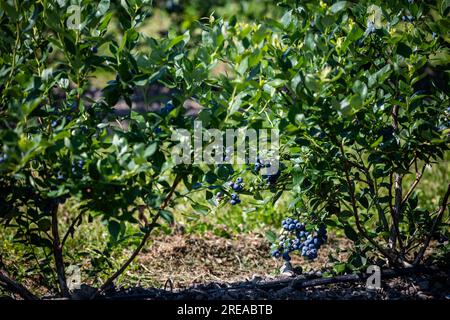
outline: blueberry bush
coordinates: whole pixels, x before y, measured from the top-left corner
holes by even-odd
[[[280,177],[287,177],[289,184],[275,182],[275,190],[288,190],[293,193],[292,210],[316,226],[324,224],[343,230],[347,238],[354,242],[356,250],[350,261],[354,268],[380,257],[391,265],[416,265],[420,263],[430,239],[448,232],[446,211],[449,196],[448,181],[444,181],[442,199],[438,208],[434,212],[421,208],[415,192],[427,167],[442,160],[449,147],[448,73],[449,53],[446,47],[445,25],[448,21],[448,4],[444,1],[433,4],[411,1],[394,3],[341,1],[331,4],[323,2],[306,1],[298,4],[286,3],[287,10],[281,20],[269,22],[265,31],[271,35],[267,40],[261,67],[256,74],[258,82],[250,82],[247,90],[255,90],[249,96],[265,97],[264,101],[274,107],[267,111],[271,122],[275,122],[282,133],[282,146],[287,150],[283,156],[289,167]],[[284,250],[283,257],[289,261],[289,252],[296,248],[309,257],[314,257],[316,251],[306,251],[299,233],[303,225],[298,227],[288,217],[284,222],[279,248],[273,252],[277,256]],[[286,243],[286,232],[296,232],[296,239]],[[410,174],[416,177],[409,186],[404,181]],[[311,249],[316,250],[323,242],[319,239]],[[249,62],[256,53],[248,53]]]
[[[290,200],[279,238],[273,237],[273,255],[288,261],[295,250],[309,260],[315,259],[327,240],[327,229],[342,231],[355,245],[350,264],[357,269],[370,261],[398,266],[420,265],[431,240],[448,235],[448,217],[449,181],[443,181],[441,200],[435,211],[422,208],[417,194],[424,171],[444,158],[449,149],[450,117],[448,90],[448,16],[450,8],[448,1],[427,2],[405,1],[390,3],[379,1],[284,1],[276,8],[284,13],[280,19],[265,18],[254,22],[241,21],[235,16],[225,19],[212,14],[184,32],[170,32],[161,38],[152,38],[139,30],[154,10],[150,0],[102,1],[64,0],[39,2],[7,0],[0,3],[0,93],[0,223],[14,232],[14,240],[23,244],[27,259],[36,262],[46,279],[47,286],[66,298],[70,296],[66,278],[67,258],[73,254],[65,251],[65,244],[81,225],[92,223],[92,217],[101,217],[110,233],[105,251],[123,241],[130,225],[139,226],[135,248],[129,258],[105,280],[94,296],[109,288],[145,246],[153,229],[165,221],[172,225],[174,201],[189,200],[194,211],[203,213],[230,205],[238,207],[267,205],[287,196]],[[170,134],[176,129],[194,130],[194,120],[202,120],[203,126],[223,130],[230,128],[277,128],[280,132],[280,164],[277,173],[262,175],[260,169],[271,167],[270,161],[261,159],[245,165],[175,165],[170,156],[174,144]],[[145,96],[146,104],[156,102],[162,107],[137,113],[132,107],[137,92],[143,92],[153,86],[167,89],[164,96]],[[11,278],[1,260],[0,284],[26,298],[36,298],[31,292]],[[61,206],[70,200],[79,202],[78,215],[61,231]],[[100,98],[90,95],[91,80],[99,71],[114,75],[102,89]],[[193,117],[185,114],[185,101],[194,101],[202,107]],[[125,114],[119,114],[115,108],[119,102],[130,107]],[[203,201],[191,196],[201,193]]]

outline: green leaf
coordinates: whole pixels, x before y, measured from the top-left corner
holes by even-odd
[[[97,8],[96,17],[100,17],[104,15],[108,10],[110,5],[110,1],[108,0],[101,0]]]
[[[185,44],[189,41],[190,37],[189,31],[187,31],[182,35],[178,36],[170,40],[168,44],[166,49],[169,49],[181,42],[184,42]]]
[[[102,18],[101,22],[98,27],[98,30],[101,32],[107,29],[109,23],[113,15],[113,12],[109,12]]]
[[[271,230],[267,230],[265,234],[266,237],[270,243],[275,243],[277,240],[277,234]]]
[[[232,102],[231,106],[230,107],[229,115],[231,115],[238,111],[241,106],[242,100],[242,98],[245,94],[245,92],[241,92],[236,96]]]
[[[191,205],[194,210],[200,213],[205,215],[208,214],[209,210],[210,209],[206,206],[202,205],[198,203],[195,203]]]
[[[412,52],[411,48],[406,45],[407,44],[402,43],[398,43],[396,52],[402,56],[406,58],[408,58],[412,53]]]
[[[157,143],[155,142],[153,143],[152,143],[145,149],[144,153],[144,157],[146,158],[151,156],[156,152],[157,148]]]
[[[243,58],[240,63],[237,69],[237,71],[240,75],[244,75],[247,71],[249,66],[249,58],[248,56],[244,58]]]
[[[345,272],[346,268],[346,263],[336,263],[333,267],[333,271],[337,274],[343,274]]]
[[[348,2],[346,1],[339,1],[335,3],[328,9],[333,13],[337,13],[343,10],[348,6]]]
[[[282,16],[282,17],[280,21],[281,23],[284,27],[288,27],[291,22],[292,18],[292,10],[288,11]]]
[[[370,145],[371,147],[372,148],[376,148],[383,140],[383,136],[380,136],[377,140]]]
[[[120,230],[120,223],[114,220],[110,220],[109,222],[108,220],[108,230],[111,237],[114,242],[116,242],[117,241]]]
[[[358,235],[350,225],[346,224],[344,227],[344,232],[346,236],[349,240],[351,240],[356,243],[357,242],[359,242],[359,238]]]
[[[40,221],[39,219],[38,225],[39,229],[44,232],[50,230],[51,226],[51,222],[50,219],[41,219]]]
[[[363,195],[360,195],[358,198],[358,202],[361,203],[362,206],[366,209],[368,209],[369,205],[367,198]]]
[[[352,88],[352,89],[354,92],[359,94],[363,100],[364,100],[367,94],[368,90],[366,84],[360,81],[361,80],[356,80],[353,85]]]
[[[160,210],[159,212],[161,217],[168,223],[171,224],[174,222],[174,218],[172,212],[165,210]]]
[[[277,88],[284,86],[287,82],[286,80],[280,79],[276,79],[269,81],[267,84],[272,87]]]
[[[319,80],[315,75],[309,74],[308,74],[305,79],[305,83],[307,88],[314,93],[318,92],[320,89],[320,84]]]

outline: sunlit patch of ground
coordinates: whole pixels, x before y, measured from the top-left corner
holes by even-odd
[[[140,255],[136,263],[140,267],[132,273],[140,272],[141,282],[151,282],[157,287],[167,286],[166,281],[171,282],[174,288],[180,288],[199,283],[205,283],[210,281],[229,282],[241,281],[255,277],[270,278],[275,276],[279,273],[279,269],[283,264],[281,260],[274,259],[270,254],[270,244],[265,238],[257,234],[242,234],[228,239],[217,236],[211,233],[201,235],[187,234],[161,235]],[[340,240],[330,237],[330,245],[326,245],[319,250],[319,255],[317,259],[311,262],[304,259],[297,254],[293,254],[291,262],[294,268],[301,267],[304,272],[312,272],[323,271],[331,266],[328,256],[331,252],[333,256],[345,259],[350,244],[344,239]]]

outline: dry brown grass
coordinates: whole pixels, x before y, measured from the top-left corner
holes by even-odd
[[[271,257],[270,252],[270,244],[265,238],[257,234],[241,234],[229,239],[222,238],[210,233],[201,235],[187,234],[161,235],[141,254],[137,261],[139,271],[146,281],[153,283],[157,287],[162,287],[168,280],[172,282],[174,288],[181,288],[196,284],[212,281],[224,282],[228,283],[247,280],[255,276],[270,278],[277,274],[282,262]],[[311,263],[296,254],[292,254],[292,263],[294,267],[302,266],[304,271],[320,271],[331,266],[328,256],[330,254],[341,259],[346,259],[350,243],[344,239],[337,239],[331,236],[329,243],[320,250],[318,258]]]

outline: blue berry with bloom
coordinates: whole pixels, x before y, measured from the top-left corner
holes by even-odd
[[[60,180],[64,180],[64,176],[62,172],[60,170],[57,174],[57,179]]]
[[[231,199],[230,201],[231,205],[235,205],[241,203],[241,201],[239,197],[240,196],[234,193],[232,194],[231,195]]]
[[[234,183],[232,187],[232,188],[234,191],[238,191],[238,192],[243,190],[243,186],[237,183]]]
[[[281,257],[281,253],[280,250],[276,249],[274,250],[273,250],[271,254],[272,254],[272,256],[276,258],[280,258]]]
[[[160,134],[162,131],[163,130],[159,127],[156,127],[154,130],[155,134]]]
[[[238,198],[236,199],[231,199],[230,202],[232,205],[235,205],[240,203],[242,201]]]
[[[78,160],[78,162],[77,160],[73,166],[72,164],[72,173],[76,174],[80,172],[80,171],[83,167],[85,162],[83,161],[85,160]]]
[[[172,102],[168,101],[164,107],[160,109],[160,113],[164,115],[169,114],[172,110],[176,109],[175,108]]]

